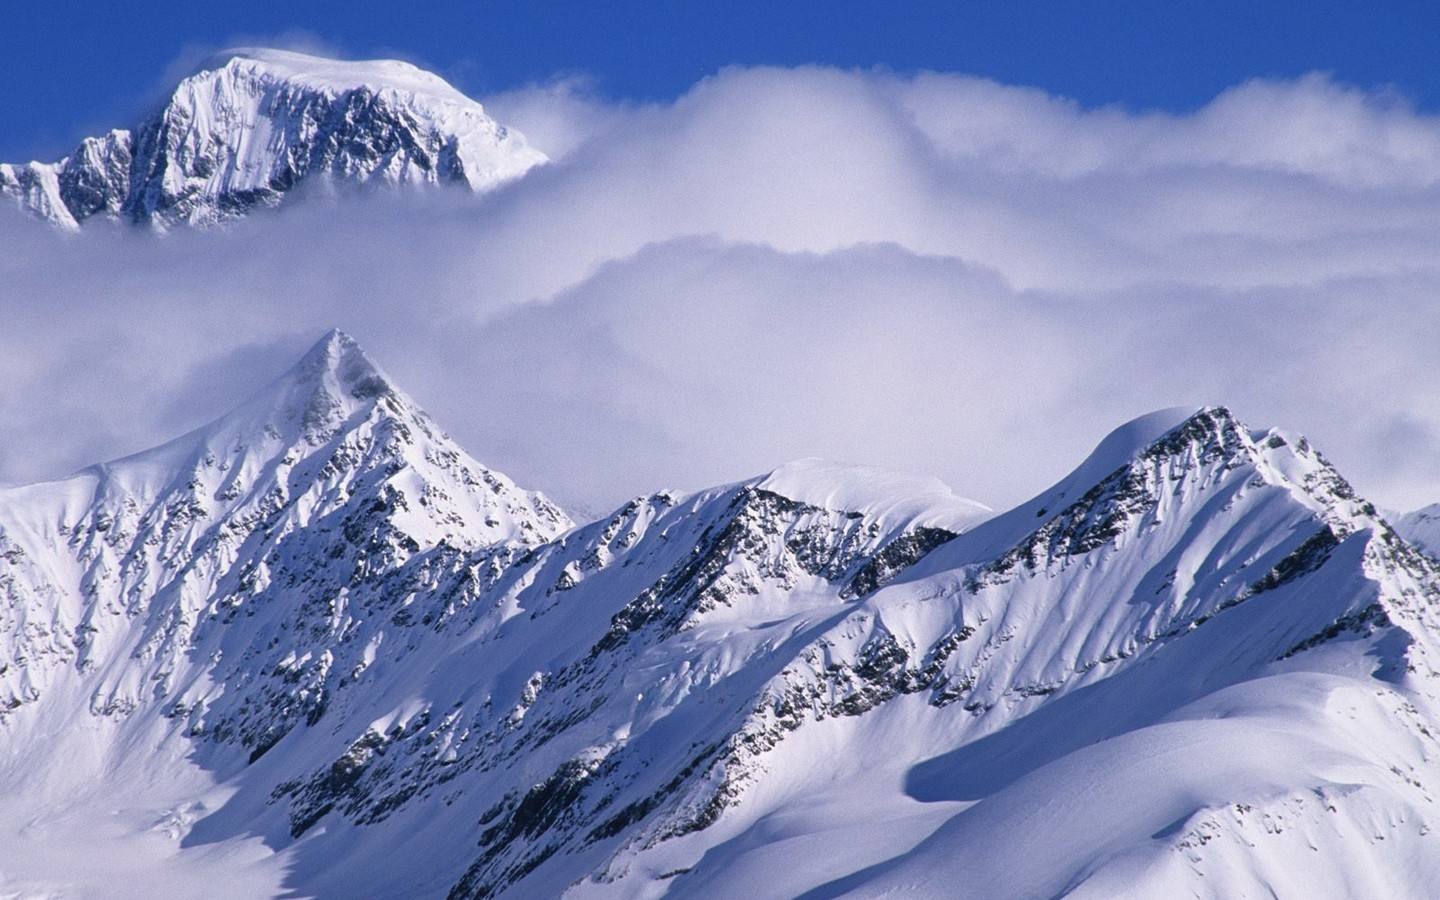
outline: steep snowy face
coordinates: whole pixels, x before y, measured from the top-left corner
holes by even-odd
[[[428,620],[477,642],[437,668],[402,726],[372,727],[332,744],[309,773],[271,791],[294,833],[354,834],[344,874],[324,873],[313,883],[320,892],[387,876],[367,866],[392,828],[442,844],[456,830],[474,836],[466,869],[430,883],[456,897],[562,892],[623,896],[656,892],[795,894],[847,884],[868,892],[865,872],[931,834],[951,860],[968,858],[945,834],[962,829],[961,808],[1098,740],[1122,740],[1238,684],[1245,699],[1272,667],[1295,671],[1334,658],[1380,676],[1376,715],[1393,717],[1384,747],[1356,751],[1368,793],[1356,814],[1415,814],[1409,783],[1423,762],[1426,726],[1396,682],[1429,680],[1437,577],[1429,562],[1402,543],[1303,438],[1248,430],[1222,409],[1153,416],[1120,430],[1068,479],[1006,516],[937,525],[956,505],[931,488],[886,495],[902,482],[809,462],[689,498],[650,496],[540,549],[492,579],[437,593]],[[1212,751],[1209,798],[1235,774],[1243,797],[1270,803],[1278,789]],[[1057,893],[1105,848],[1064,857],[1015,894]],[[1186,806],[1158,785],[1156,807],[1233,836],[1207,806]],[[1303,797],[1344,786],[1304,768],[1281,786]],[[1002,833],[1024,830],[1003,816],[1007,801],[989,809]],[[1114,810],[1134,835],[1156,812],[1128,819]],[[786,843],[810,864],[787,868]],[[1140,847],[1174,818],[1131,838]],[[450,807],[436,817],[433,798],[443,795]]]
[[[986,515],[930,481],[884,499],[858,487],[822,506],[785,496],[826,497],[849,470],[874,483],[877,472],[811,464],[686,497],[661,493],[630,502],[606,519],[540,543],[528,537],[559,530],[538,499],[518,518],[519,541],[464,543],[445,499],[409,487],[433,467],[436,453],[428,449],[383,462],[365,487],[287,528],[272,528],[273,515],[247,516],[246,551],[216,563],[182,561],[180,569],[208,576],[162,588],[166,602],[125,601],[157,586],[158,578],[127,593],[126,562],[112,559],[93,583],[122,596],[116,608],[69,629],[41,617],[87,591],[30,576],[7,584],[7,599],[32,611],[27,622],[6,623],[6,633],[43,635],[47,648],[19,650],[12,670],[37,680],[21,683],[6,726],[12,748],[69,716],[75,696],[115,734],[111,770],[145,769],[151,756],[122,749],[185,742],[249,799],[217,811],[222,840],[269,833],[286,853],[303,853],[309,891],[367,887],[386,895],[504,890],[542,860],[547,846],[570,840],[585,850],[591,832],[616,813],[588,796],[572,810],[552,809],[535,822],[530,786],[544,782],[564,793],[612,754],[604,780],[640,805],[656,790],[649,768],[671,780],[694,754],[690,738],[734,728],[735,711],[698,705],[705,695],[744,708],[774,657],[774,642],[801,617],[832,615]],[[233,438],[273,424],[289,466],[329,468],[339,425],[367,419],[388,387],[368,362],[336,337],[318,349],[281,386],[215,426],[109,469],[111,481],[188,483],[195,475],[180,461],[220,454]],[[6,518],[20,572],[33,568],[36,522],[70,521],[75,515],[18,495],[3,498],[7,508],[44,511]],[[393,840],[394,828],[431,843],[449,858],[415,867],[384,865],[374,842]],[[103,528],[79,546],[119,539],[118,554],[150,546],[150,533],[116,517]],[[476,821],[488,815],[498,841],[472,860]],[[91,486],[73,487],[78,515],[94,506]],[[423,478],[455,495],[465,477]],[[418,529],[404,519],[417,511],[441,528]],[[683,719],[696,729],[684,742],[672,738]],[[328,835],[351,834],[339,850]],[[148,553],[169,557],[164,542]],[[313,851],[330,861],[311,866]]]
[[[1120,428],[1065,480],[1000,516],[928,480],[810,460],[692,495],[656,492],[583,527],[456,451],[347,339],[332,335],[279,385],[220,422],[165,447],[69,479],[0,495],[2,632],[16,649],[0,665],[0,788],[35,801],[9,846],[28,847],[53,801],[124,774],[168,799],[136,817],[183,834],[176,864],[261,838],[283,889],[314,896],[952,896],[958,883],[980,896],[1189,896],[1219,883],[1226,894],[1399,894],[1440,877],[1430,801],[1437,761],[1437,564],[1402,540],[1303,437],[1248,428],[1222,408],[1163,411]],[[94,773],[38,752],[57,734],[82,734],[104,754]],[[155,766],[156,753],[203,767],[198,786]]]
[[[536,673],[530,715],[541,714],[547,748],[528,761],[554,761],[483,812],[480,851],[452,896],[569,889],[576,895],[630,896],[674,889],[689,895],[840,893],[906,892],[881,865],[933,834],[939,849],[904,871],[926,874],[927,896],[944,896],[974,865],[965,843],[947,836],[1035,832],[1034,805],[1055,794],[1032,791],[965,817],[965,810],[1024,775],[1106,739],[1149,752],[1168,732],[1128,738],[1238,685],[1230,704],[1273,702],[1268,673],[1332,667],[1374,674],[1371,691],[1366,714],[1386,721],[1384,743],[1371,748],[1331,722],[1334,753],[1353,755],[1366,792],[1355,815],[1416,815],[1412,783],[1435,743],[1402,682],[1423,697],[1433,690],[1436,569],[1397,536],[1304,439],[1277,432],[1252,432],[1221,408],[1149,416],[1116,432],[1071,476],[1020,509],[931,542],[916,523],[863,552],[865,570],[901,546],[885,578],[769,583],[733,549],[814,546],[790,530],[755,524],[786,519],[756,484],[737,512],[683,544],[703,548],[623,606],[581,660]],[[1164,847],[1193,854],[1215,828],[1228,842],[1245,839],[1206,804],[1301,797],[1297,817],[1329,813],[1302,798],[1349,788],[1304,764],[1286,780],[1244,767],[1256,747],[1215,730],[1196,745],[1234,740],[1232,756],[1204,750],[1203,803],[1187,797],[1189,782],[1153,783],[1154,807],[1131,812],[1093,800],[1122,837],[1102,847],[1079,822],[1062,838],[1080,848],[1039,866],[1047,838],[1017,840],[980,895],[1054,895],[1112,854],[1149,850],[1153,835],[1193,815],[1200,838],[1179,827]],[[793,485],[792,495],[814,499],[846,495],[825,478]],[[1233,872],[1242,891],[1264,882],[1261,858]],[[618,689],[604,662],[634,674]],[[579,726],[552,707],[595,715]],[[1173,892],[1174,883],[1151,882],[1140,893]],[[1183,728],[1171,753],[1187,765]],[[629,712],[606,703],[618,693],[633,705]],[[1332,689],[1308,685],[1324,708]],[[1141,762],[1117,751],[1118,767]],[[793,468],[767,482],[786,485]],[[1078,765],[1070,778],[1094,777]],[[1223,794],[1231,778],[1239,799]]]
[[[616,844],[662,807],[681,798],[739,728],[759,689],[788,658],[796,636],[833,617],[981,519],[986,511],[926,482],[919,493],[887,497],[882,507],[858,479],[840,498],[831,491],[843,471],[873,482],[877,472],[808,463],[686,497],[664,492],[635,499],[601,521],[579,528],[498,569],[493,554],[471,558],[464,578],[443,583],[409,611],[414,628],[404,642],[379,647],[380,659],[329,707],[330,730],[306,730],[308,771],[271,789],[271,810],[293,836],[347,834],[343,848],[314,836],[312,852],[344,854],[345,863],[317,875],[313,891],[340,891],[363,882],[385,891],[484,896],[509,891],[550,894],[604,863]],[[447,850],[448,862],[420,875],[374,864],[390,828]],[[405,707],[401,724],[373,704],[377,694],[396,691],[425,701]],[[410,672],[418,681],[397,689],[390,649],[433,664]],[[299,741],[271,753],[300,754]],[[564,864],[544,865],[559,853]],[[829,496],[830,506],[808,501]]]
[[[565,514],[539,494],[527,492],[466,456],[343,333],[331,332],[287,374],[228,416],[157,449],[86,470],[66,480],[0,491],[0,630],[8,641],[0,668],[0,718],[43,698],[47,685],[65,669],[96,674],[89,706],[96,715],[124,714],[195,679],[216,681],[244,660],[217,651],[219,670],[196,664],[200,647],[243,644],[254,636],[226,625],[240,615],[252,618],[274,598],[295,642],[314,629],[318,655],[308,663],[323,668],[324,643],[343,634],[345,592],[389,575],[414,558],[462,554],[479,548],[538,545],[572,526]],[[286,670],[287,713],[260,728],[270,734],[323,697],[290,690],[304,678]]]
[[[739,885],[780,894],[946,896],[961,882],[978,896],[1190,895],[1221,876],[1229,894],[1263,893],[1267,883],[1337,891],[1326,883],[1393,892],[1398,880],[1374,877],[1388,866],[1410,871],[1410,893],[1438,873],[1420,838],[1434,828],[1428,793],[1433,790],[1436,609],[1440,585],[1434,563],[1405,544],[1302,437],[1247,429],[1222,408],[1150,416],[1116,432],[1076,472],[1032,501],[947,543],[808,640],[766,685],[743,724],[716,754],[694,792],[640,828],[587,892],[620,896],[611,886],[680,870],[673,889],[717,897]],[[1287,843],[1257,841],[1255,831],[1304,833],[1303,855]],[[1238,718],[1249,725],[1204,725],[1215,717]],[[1288,767],[1261,763],[1271,753],[1293,761]]]
[[[546,159],[517,133],[493,121],[481,107],[435,75],[397,61],[346,62],[269,49],[229,50],[180,83],[162,109],[133,129],[87,139],[68,158],[53,164],[0,165],[0,191],[40,217],[70,229],[96,216],[148,224],[161,229],[181,224],[207,226],[240,216],[254,208],[274,206],[301,184],[410,186],[451,184],[482,192],[517,176]]]

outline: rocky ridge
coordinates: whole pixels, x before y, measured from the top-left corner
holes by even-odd
[[[1289,770],[1255,775],[1242,739],[1185,759],[1210,781],[1195,789],[1157,781],[1143,808],[1095,798],[1087,815],[1116,818],[1108,828],[1046,833],[1078,848],[997,873],[996,891],[1056,895],[1107,882],[1112,859],[1147,860],[1123,882],[1139,894],[1194,885],[1218,871],[1240,892],[1324,872],[1340,885],[1389,860],[1423,868],[1434,770],[1437,563],[1405,541],[1302,436],[1250,429],[1222,408],[1157,412],[1117,430],[1070,477],[999,516],[927,484],[811,461],[690,495],[659,491],[576,528],[553,505],[464,456],[347,337],[332,333],[275,387],[217,423],[162,448],[54,483],[0,493],[1,746],[23,759],[55,722],[82,715],[106,736],[105,771],[146,771],[152,746],[183,746],[230,795],[183,831],[180,854],[261,836],[301,893],[472,897],[718,895],[741,888],[769,896],[867,894],[926,883],[938,897],[991,833],[1019,834],[1031,793],[1053,799],[1079,790],[1065,766],[1107,752],[1105,770],[1132,771],[1157,752],[1183,752],[1198,721],[1270,721],[1288,703],[1332,758],[1354,758],[1343,777],[1296,750]],[[1321,863],[1255,842],[1226,803],[1257,810],[1332,852]],[[1351,745],[1336,710],[1367,718],[1368,743]],[[1387,838],[1360,849],[1336,817]]]

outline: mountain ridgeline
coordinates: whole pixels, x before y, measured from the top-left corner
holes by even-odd
[[[300,186],[382,186],[390,188],[451,185],[480,193],[519,176],[546,158],[518,133],[495,122],[480,106],[437,76],[398,61],[347,62],[270,49],[236,49],[217,56],[180,82],[160,108],[134,126],[83,140],[70,155],[54,163],[0,164],[0,191],[27,212],[69,231],[96,220],[129,222],[164,230],[178,226],[213,226],[280,203]]]
[[[346,336],[332,332],[283,378],[221,419],[167,445],[54,482],[0,490],[0,790],[16,801],[0,823],[0,891],[114,896],[122,870],[136,897],[153,891],[370,897],[937,896],[1411,896],[1440,880],[1437,815],[1440,567],[1380,516],[1303,436],[1247,427],[1221,407],[1158,412],[1117,429],[1072,474],[1020,507],[998,515],[930,480],[811,460],[696,493],[654,492],[585,525],[467,455]],[[100,820],[86,867],[60,866],[69,823]]]

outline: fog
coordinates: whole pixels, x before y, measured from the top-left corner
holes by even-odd
[[[481,100],[554,160],[500,191],[474,199],[449,191],[405,197],[307,198],[220,231],[158,235],[103,225],[62,236],[8,211],[0,213],[0,481],[44,479],[157,443],[216,416],[284,370],[329,326],[344,328],[475,457],[583,512],[599,512],[643,490],[704,487],[812,454],[936,475],[964,494],[1001,508],[1037,491],[1072,467],[1112,427],[1159,406],[1224,403],[1253,425],[1304,431],[1371,499],[1397,509],[1440,500],[1440,304],[1440,123],[1391,94],[1361,92],[1321,77],[1241,84],[1188,116],[1086,108],[1042,92],[956,75],[769,68],[724,70],[668,104],[611,103],[574,78]]]

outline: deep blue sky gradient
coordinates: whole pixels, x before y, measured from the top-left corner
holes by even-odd
[[[1440,4],[1415,0],[1368,3],[1322,0],[1166,2],[1159,0],[955,0],[947,3],[768,0],[561,3],[536,0],[405,2],[398,0],[234,0],[227,2],[102,2],[98,0],[17,0],[0,15],[0,161],[61,156],[83,135],[126,124],[155,98],[177,60],[200,49],[305,34],[350,57],[397,56],[431,67],[474,96],[565,73],[588,73],[605,96],[668,99],[725,64],[804,64],[960,71],[1047,89],[1091,105],[1118,103],[1133,109],[1191,110],[1229,86],[1256,76],[1293,76],[1317,69],[1366,87],[1392,86],[1426,110],[1440,106]]]

